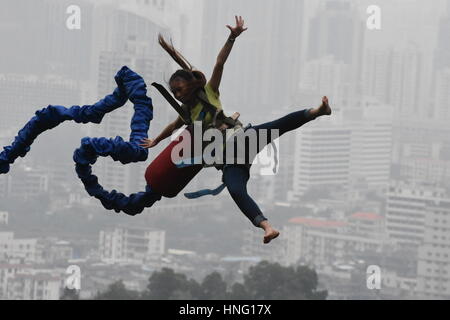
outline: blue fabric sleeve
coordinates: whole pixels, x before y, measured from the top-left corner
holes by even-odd
[[[43,109],[36,112],[34,116],[19,132],[11,146],[4,147],[4,151],[0,153],[0,174],[4,174],[9,172],[11,164],[19,157],[23,157],[28,153],[33,142],[40,134],[57,126],[63,122],[68,120],[72,120],[78,123],[100,123],[106,113],[108,113],[126,104],[127,98],[123,82],[123,78],[129,69],[125,67],[118,72],[115,79],[118,86],[111,95],[106,96],[105,98],[93,105],[75,106],[68,108],[61,106],[50,105]]]
[[[120,136],[114,139],[98,138],[83,138],[81,146],[74,153],[73,159],[76,164],[76,172],[90,195],[99,199],[106,209],[125,212],[127,214],[134,215],[142,212],[145,207],[149,207],[155,202],[161,199],[161,195],[155,193],[148,185],[145,192],[133,194],[128,197],[116,191],[108,192],[99,184],[96,176],[92,174],[92,166],[99,156],[111,156],[114,161],[119,161],[123,164],[148,160],[148,150],[139,146],[140,140],[148,137],[147,133],[153,116],[153,110],[152,101],[147,95],[146,85],[143,78],[125,66],[115,75],[115,80],[118,86],[113,93],[93,105],[65,107],[52,105],[36,112],[36,114],[19,132],[11,146],[6,146],[0,156],[0,175],[9,172],[10,166],[18,158],[26,155],[35,139],[42,133],[57,126],[68,119],[80,123],[100,123],[106,114],[124,105],[128,99],[134,104],[134,115],[131,122],[131,133],[129,142],[125,142]]]
[[[107,191],[99,184],[97,176],[93,175],[91,166],[96,162],[99,156],[105,157],[110,156],[114,161],[118,161],[124,164],[148,160],[148,150],[139,146],[141,140],[148,137],[148,133],[150,122],[153,118],[153,110],[152,101],[147,95],[146,85],[143,79],[138,75],[130,70],[125,70],[123,81],[125,93],[128,98],[134,105],[134,114],[131,121],[131,132],[129,142],[124,141],[120,136],[114,139],[100,138],[83,138],[80,148],[76,149],[74,153],[73,158],[76,164],[75,168],[78,176],[83,183],[88,194],[98,199],[106,209],[118,212],[122,211],[129,215],[136,215],[140,213],[147,207],[151,207],[154,203],[163,197],[152,190],[150,186],[147,186],[146,191],[127,196],[114,190],[110,192]]]

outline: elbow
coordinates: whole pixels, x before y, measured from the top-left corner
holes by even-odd
[[[172,123],[171,132],[172,130],[172,132],[180,128],[183,124],[184,123],[180,123],[178,120]]]
[[[223,68],[225,64],[225,60],[221,59],[217,59],[216,64],[216,68],[220,69],[224,69]]]

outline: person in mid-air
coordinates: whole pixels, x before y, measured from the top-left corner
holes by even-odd
[[[180,116],[166,127],[155,139],[143,139],[141,146],[145,148],[152,148],[165,139],[171,136],[173,132],[189,122],[202,121],[205,126],[210,126],[214,120],[214,113],[205,112],[205,104],[212,106],[219,111],[223,111],[220,99],[220,93],[219,89],[225,64],[236,40],[248,28],[244,28],[244,19],[236,16],[236,24],[233,28],[229,25],[225,26],[230,30],[230,34],[218,56],[209,82],[203,73],[193,68],[189,63],[172,45],[167,43],[162,36],[158,37],[160,44],[182,68],[174,73],[170,78],[169,83],[170,89],[176,99],[182,103],[188,115],[188,119]],[[253,225],[264,230],[263,242],[268,243],[279,236],[280,232],[273,228],[256,203],[247,192],[247,185],[250,175],[251,162],[247,164],[226,164],[221,168],[223,172],[223,181],[236,204]],[[323,97],[319,107],[296,111],[276,120],[256,126],[248,126],[244,130],[255,130],[259,138],[258,131],[263,130],[269,130],[269,136],[271,129],[279,130],[279,136],[296,129],[320,116],[331,115],[331,110],[327,97]],[[230,127],[220,121],[215,127],[222,129]],[[236,120],[238,113],[229,118]],[[273,140],[270,136],[268,143]]]

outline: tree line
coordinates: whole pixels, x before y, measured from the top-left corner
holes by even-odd
[[[312,269],[306,266],[284,267],[277,263],[271,263],[263,261],[258,264],[249,268],[248,272],[244,275],[242,283],[236,282],[228,286],[219,272],[213,272],[199,282],[193,279],[188,279],[185,274],[178,273],[169,268],[164,268],[159,271],[155,271],[150,277],[145,290],[141,292],[127,289],[121,280],[113,283],[104,291],[97,294],[93,299],[98,300],[325,300],[328,294],[327,290],[318,290],[318,274]],[[66,289],[60,299],[78,299],[77,294]]]

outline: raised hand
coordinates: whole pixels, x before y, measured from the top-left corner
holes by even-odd
[[[138,145],[146,149],[154,147],[157,145],[157,141],[156,143],[155,139],[141,139],[142,143]]]
[[[231,35],[235,38],[248,29],[249,28],[244,28],[244,21],[241,16],[235,16],[236,24],[236,26],[234,27],[229,26],[231,25],[226,25],[227,28],[230,29],[231,33]]]

